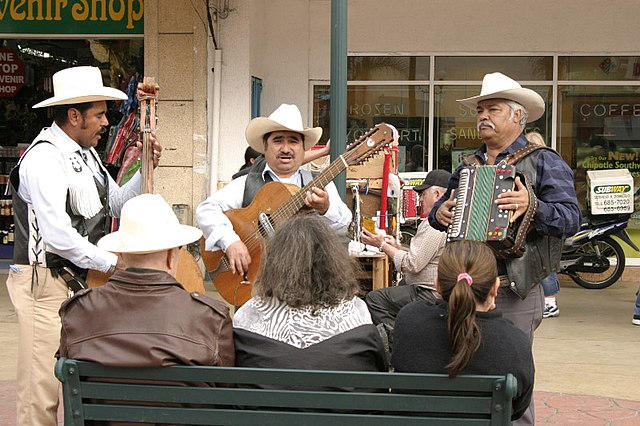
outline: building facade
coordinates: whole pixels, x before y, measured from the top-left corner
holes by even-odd
[[[475,112],[461,107],[455,100],[479,93],[483,74],[499,70],[541,94],[547,103],[546,115],[525,129],[539,131],[573,169],[581,201],[586,200],[586,170],[624,168],[631,170],[637,188],[640,183],[640,46],[634,36],[640,3],[626,0],[570,0],[562,2],[542,0],[532,3],[498,1],[482,4],[469,0],[393,0],[349,0],[348,5],[348,141],[381,120],[395,125],[400,131],[400,171],[426,171],[436,168],[455,168],[461,155],[481,144],[475,129]],[[114,0],[69,1],[67,5],[86,4],[90,8],[86,20],[95,26],[102,25],[100,19],[91,20],[92,9],[118,12],[120,5],[130,6],[134,12],[143,4],[143,75],[155,76],[161,88],[157,133],[166,151],[156,175],[156,189],[173,204],[185,206],[185,222],[192,222],[193,209],[209,194],[227,183],[243,162],[245,127],[253,115],[267,115],[283,102],[298,104],[308,125],[325,127],[325,140],[329,134],[331,0],[154,0],[121,2]],[[27,18],[26,2],[8,1],[0,6],[0,26],[14,7]],[[640,217],[636,211],[630,226],[635,242],[640,242]],[[5,39],[41,36],[9,33],[0,28]],[[55,36],[49,38],[88,40],[83,34]],[[30,2],[35,19],[38,4],[44,7],[51,2]],[[128,11],[121,20],[128,21]]]
[[[575,171],[577,191],[584,208],[587,195],[586,170],[628,168],[638,187],[640,174],[640,45],[630,36],[640,5],[630,1],[579,1],[557,2],[542,0],[526,7],[520,2],[499,1],[480,5],[474,1],[352,0],[348,2],[348,41],[347,140],[351,140],[379,121],[393,123],[400,131],[400,172],[456,167],[461,156],[481,144],[475,128],[475,112],[461,106],[455,100],[478,94],[484,73],[501,71],[541,94],[547,105],[545,116],[526,127],[526,131],[539,131]],[[256,77],[262,81],[261,110],[265,116],[283,102],[298,104],[310,125],[323,127],[328,138],[331,16],[331,0],[279,0],[271,1],[228,1],[229,13],[215,22],[222,60],[220,119],[218,152],[235,155],[236,161],[218,161],[217,170],[209,175],[222,186],[241,163],[243,132],[251,113],[251,78]],[[640,239],[640,216],[635,212],[629,229],[637,243]]]

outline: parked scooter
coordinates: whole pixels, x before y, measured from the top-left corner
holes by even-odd
[[[621,246],[612,236],[616,236],[635,250],[640,252],[640,249],[631,240],[626,228],[631,214],[616,214],[614,215],[586,215],[580,231],[574,235],[566,239],[561,258],[561,269],[559,273],[567,275],[574,281],[581,286],[588,289],[601,289],[611,286],[621,277],[625,266],[625,254]]]

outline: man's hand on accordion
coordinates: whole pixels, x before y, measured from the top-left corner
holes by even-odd
[[[499,205],[502,210],[513,210],[510,220],[512,223],[525,213],[527,211],[529,204],[529,194],[527,189],[521,181],[519,176],[515,178],[515,187],[514,191],[511,191],[500,194],[496,200],[495,203]]]
[[[452,190],[449,199],[443,202],[436,212],[435,219],[443,226],[447,226],[447,227],[453,223],[453,214],[452,210],[456,205],[455,194]]]

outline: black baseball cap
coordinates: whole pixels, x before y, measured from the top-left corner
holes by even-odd
[[[432,186],[437,186],[447,188],[451,173],[445,170],[437,169],[429,172],[425,178],[422,184],[413,188],[413,190],[417,192],[421,192],[427,189]]]

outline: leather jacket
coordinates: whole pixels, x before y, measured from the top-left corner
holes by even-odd
[[[233,366],[235,362],[232,325],[228,307],[223,303],[196,292],[189,293],[167,272],[144,269],[129,269],[116,272],[105,285],[81,291],[61,305],[60,312],[62,327],[59,356],[96,362],[109,366],[136,367],[157,367],[177,364]]]

